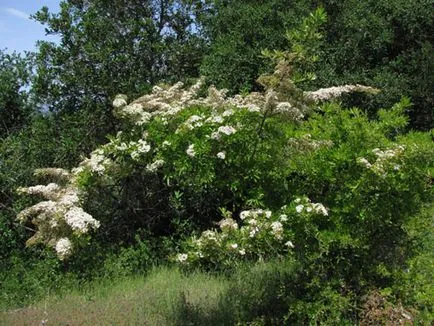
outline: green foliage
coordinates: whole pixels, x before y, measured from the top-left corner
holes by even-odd
[[[53,293],[61,291],[65,291],[70,287],[76,285],[76,279],[74,274],[62,273],[62,265],[59,261],[53,254],[46,251],[35,250],[25,255],[17,252],[6,261],[2,261],[2,268],[8,268],[0,273],[0,310],[4,310],[29,305]]]
[[[211,39],[210,51],[205,57],[200,70],[218,87],[224,87],[236,92],[246,89],[257,89],[255,82],[257,76],[271,68],[264,65],[260,55],[263,49],[273,49],[284,52],[288,45],[284,37],[285,29],[291,31],[309,11],[318,6],[322,6],[329,17],[323,28],[324,38],[317,53],[318,59],[314,69],[310,68],[309,72],[315,72],[316,80],[302,86],[307,88],[352,83],[363,83],[384,90],[376,97],[369,98],[353,96],[346,99],[346,106],[356,106],[365,108],[374,116],[378,107],[390,107],[403,96],[409,96],[414,104],[410,111],[410,127],[417,129],[428,130],[433,127],[433,100],[434,78],[430,72],[433,68],[434,56],[433,46],[434,40],[432,0],[358,1],[299,1],[289,4],[285,1],[266,1],[259,4],[255,1],[211,1],[210,8],[202,14],[206,17],[200,19],[204,32]]]
[[[432,156],[433,146],[428,134],[413,134],[396,136],[396,132],[403,124],[403,118],[398,114],[409,104],[405,100],[387,112],[381,111],[379,121],[371,121],[358,109],[344,110],[336,104],[324,105],[321,112],[315,113],[306,121],[298,125],[286,124],[287,135],[283,134],[278,151],[267,152],[267,157],[273,156],[267,161],[264,179],[270,173],[277,177],[274,181],[267,178],[267,183],[273,191],[265,191],[263,185],[250,183],[249,190],[259,187],[263,193],[260,203],[267,207],[279,207],[295,196],[306,195],[329,208],[329,217],[319,217],[283,211],[289,220],[284,226],[294,237],[289,239],[294,243],[296,259],[303,262],[306,272],[311,268],[318,282],[326,281],[330,273],[357,289],[365,282],[379,286],[390,284],[389,274],[394,270],[401,268],[411,253],[409,245],[410,237],[403,227],[417,215],[423,203],[430,200],[430,189],[428,185],[428,171],[433,165]],[[228,243],[228,248],[222,247],[230,256],[230,243],[238,243],[241,250],[244,239],[228,234],[223,243]],[[285,130],[280,121],[270,119],[269,132],[276,123],[276,129]],[[223,256],[216,259],[229,266],[233,264]],[[262,146],[268,148],[267,139],[275,139],[264,136]],[[274,170],[269,162],[278,162],[279,169]],[[248,207],[249,200],[245,198],[238,201]],[[245,170],[245,175],[251,175],[250,170]],[[210,249],[216,255],[219,249]],[[204,173],[199,168],[195,173]],[[207,188],[212,183],[207,179]],[[227,175],[224,180],[232,180]]]
[[[290,50],[284,51],[275,50],[273,51],[265,50],[261,51],[263,56],[272,60],[276,66],[286,64],[289,70],[285,74],[285,78],[290,78],[293,83],[297,84],[308,81],[314,80],[317,76],[313,73],[314,63],[319,60],[318,53],[320,53],[321,40],[323,39],[323,35],[320,30],[327,20],[327,16],[323,8],[318,8],[306,18],[303,21],[299,27],[286,31],[286,38],[290,45]],[[278,81],[282,84],[282,78]],[[273,84],[278,85],[275,81]],[[265,77],[261,76],[262,80]]]
[[[139,236],[136,236],[136,244],[125,248],[121,248],[119,253],[109,255],[104,261],[104,265],[98,273],[103,277],[116,279],[120,276],[136,275],[147,272],[156,261],[155,257],[156,253],[152,251],[154,249],[150,242],[141,240]]]
[[[265,49],[283,49],[285,45],[285,29],[293,28],[300,21],[300,17],[306,16],[311,9],[307,1],[288,2],[272,0],[273,1],[209,1],[207,6],[201,8],[198,19],[204,33],[210,40],[210,48],[201,65],[201,74],[207,77],[210,82],[220,88],[227,88],[233,93],[250,91],[259,89],[261,85],[255,83],[256,78],[270,67],[261,59],[261,51]]]
[[[328,1],[324,3],[325,9],[331,18],[325,28],[327,41],[323,49],[323,60],[319,63],[317,72],[319,85],[328,85],[332,81],[337,84],[359,81],[375,86],[384,91],[376,98],[372,98],[368,101],[353,98],[348,105],[364,106],[372,112],[380,106],[389,107],[402,96],[410,96],[414,105],[410,110],[411,126],[416,128],[429,129],[433,127],[433,97],[434,81],[433,77],[426,74],[434,62],[433,39],[434,32],[433,25],[434,15],[431,9],[433,3],[429,0],[393,1],[369,1],[359,2],[350,0],[341,2],[335,1]]]

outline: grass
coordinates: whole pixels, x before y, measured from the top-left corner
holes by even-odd
[[[52,294],[36,304],[20,309],[0,311],[0,325],[172,325],[234,325],[240,322],[254,322],[248,325],[263,325],[262,315],[280,315],[287,309],[277,297],[278,289],[291,273],[292,261],[277,261],[265,263],[258,263],[254,265],[239,266],[231,275],[213,274],[196,271],[185,273],[174,267],[156,267],[145,276],[125,277],[115,280],[95,281],[85,286],[57,294]]]
[[[214,313],[218,308],[221,296],[228,288],[230,282],[222,277],[212,276],[202,273],[193,273],[188,276],[183,275],[178,269],[170,268],[159,268],[154,270],[146,277],[125,278],[114,283],[104,282],[93,284],[87,288],[72,291],[61,296],[48,296],[44,301],[29,307],[0,313],[0,324],[13,325],[83,325],[167,325],[196,324],[188,319],[200,318],[204,321],[211,318],[220,324],[225,324],[224,316],[219,316]],[[188,314],[189,318],[184,318],[183,314]]]

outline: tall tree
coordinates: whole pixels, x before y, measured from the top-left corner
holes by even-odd
[[[213,83],[220,87],[227,88],[234,92],[241,91],[247,91],[258,87],[255,81],[258,76],[269,68],[266,62],[261,56],[261,51],[265,49],[282,49],[286,46],[285,34],[286,30],[295,27],[311,10],[309,1],[293,1],[271,0],[267,1],[245,0],[226,1],[222,0],[212,0],[203,2],[199,2],[197,15],[200,26],[210,45],[209,53],[205,57],[200,71]]]
[[[101,138],[113,128],[109,103],[118,92],[134,97],[141,95],[157,82],[197,76],[203,43],[195,33],[191,12],[191,5],[180,0],[65,0],[60,3],[60,13],[53,14],[45,7],[35,14],[33,18],[46,25],[47,34],[58,34],[61,38],[60,44],[39,41],[39,52],[37,58],[37,77],[34,83],[34,90],[40,102],[48,106],[50,110],[63,113],[82,111],[86,111],[93,126],[92,138]]]
[[[371,111],[379,107],[389,107],[399,100],[401,96],[409,96],[414,104],[410,112],[412,128],[428,129],[434,127],[434,75],[432,71],[434,67],[434,0],[374,0],[362,1],[350,0],[342,1],[328,0],[323,2],[330,18],[326,27],[326,39],[322,62],[319,67],[318,84],[327,84],[331,80],[337,83],[360,82],[373,85],[383,90],[378,96],[372,98],[370,102],[352,101],[352,104],[363,105]]]
[[[23,57],[17,53],[8,54],[0,50],[0,139],[6,137],[22,127],[28,116],[31,110],[28,100],[28,90],[31,73],[30,65],[31,55]]]
[[[226,87],[234,91],[256,88],[255,80],[266,68],[261,57],[261,50],[268,49],[284,50],[288,45],[284,38],[286,30],[292,28],[300,19],[317,6],[323,6],[330,19],[324,28],[325,40],[316,69],[317,80],[306,86],[315,88],[328,86],[332,84],[361,83],[373,85],[383,90],[379,95],[369,101],[353,96],[348,101],[347,105],[359,105],[373,113],[376,109],[393,105],[403,96],[409,96],[413,104],[410,113],[412,128],[428,129],[434,126],[434,76],[431,72],[434,68],[434,0],[370,0],[366,1],[348,0],[295,1],[277,0],[258,1],[254,0],[241,1],[213,0],[199,1],[198,9],[201,27],[210,43],[210,52],[205,56],[201,69],[211,82],[220,87]]]

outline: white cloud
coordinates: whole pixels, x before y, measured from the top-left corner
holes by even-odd
[[[5,8],[4,10],[9,14],[14,16],[25,20],[29,20],[30,19],[29,17],[30,15],[24,12],[14,8]]]

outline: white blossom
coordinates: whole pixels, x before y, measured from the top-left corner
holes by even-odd
[[[153,85],[152,92],[152,93],[157,94],[159,94],[163,92],[164,91],[163,88],[160,87],[156,85],[154,87]]]
[[[260,232],[259,231],[259,228],[257,227],[253,228],[249,233],[249,237],[251,238],[255,237],[256,233]]]
[[[150,151],[151,147],[146,141],[147,140],[140,139],[138,142],[138,146],[137,151],[140,153],[148,153]]]
[[[123,151],[129,150],[127,149],[129,148],[128,145],[124,142],[123,141],[120,145],[116,145],[115,148],[117,150],[122,152]]]
[[[222,126],[218,128],[218,132],[222,134],[229,135],[230,135],[236,132],[236,129],[234,127],[230,126]]]
[[[234,110],[233,109],[229,109],[225,111],[222,113],[223,118],[224,117],[227,117],[232,115],[234,114]]]
[[[232,249],[237,249],[238,248],[238,244],[234,243],[235,244],[231,244],[230,247]]]
[[[57,200],[58,203],[66,207],[71,207],[79,204],[80,199],[79,198],[79,191],[77,188],[73,187],[68,187],[63,189],[59,192],[59,196]]]
[[[126,95],[125,95],[120,94],[116,96],[113,102],[113,106],[116,108],[121,108],[127,105],[127,99]]]
[[[73,207],[67,211],[64,217],[66,222],[72,229],[72,230],[76,231],[80,233],[87,233],[91,229],[95,229],[100,226],[100,222],[96,220],[89,214],[85,212],[82,208],[78,207]]]
[[[249,219],[248,218],[247,223],[252,226],[256,226],[258,225],[258,221],[256,219],[252,218],[253,219]]]
[[[19,213],[17,215],[17,219],[22,222],[26,222],[28,218],[34,216],[41,214],[51,214],[49,215],[55,214],[58,210],[58,206],[56,202],[54,201],[48,200],[50,201],[43,201],[36,204],[23,210]]]
[[[184,263],[186,262],[188,258],[188,254],[178,254],[177,258],[180,263]]]
[[[220,159],[224,160],[226,157],[226,153],[224,152],[218,152],[216,156]]]
[[[188,123],[192,124],[198,121],[201,121],[203,118],[197,115],[193,115],[189,117],[186,121],[186,123]]]
[[[59,259],[63,260],[70,256],[72,253],[72,246],[71,241],[67,238],[61,238],[56,242],[55,246],[55,250],[59,258]]]
[[[305,92],[305,97],[316,102],[333,99],[338,97],[345,93],[356,92],[374,93],[372,94],[378,93],[379,90],[371,87],[360,85],[342,85],[344,86],[339,86],[319,89],[319,90],[311,92]]]
[[[25,188],[21,187],[16,190],[20,193],[26,193],[32,195],[41,195],[46,198],[49,199],[54,199],[58,197],[58,192],[61,188],[60,186],[54,183],[50,183],[47,185],[39,185]]]
[[[217,236],[215,232],[210,230],[209,230],[202,232],[202,238],[209,240],[217,241]]]
[[[206,122],[217,123],[222,123],[224,121],[223,117],[219,115],[214,115],[216,116],[212,116],[206,119]]]
[[[240,219],[243,220],[250,216],[250,211],[242,211],[240,214]]]
[[[272,232],[275,236],[277,239],[281,239],[282,237],[283,230],[283,226],[281,222],[277,221],[275,221],[271,224]]]
[[[219,225],[220,227],[223,232],[228,232],[232,230],[236,230],[238,229],[238,225],[235,220],[234,220],[231,218],[225,218],[219,222]]]
[[[186,151],[187,155],[191,157],[193,157],[197,154],[196,153],[194,149],[194,144],[191,144]]]
[[[165,161],[161,159],[159,159],[150,164],[147,164],[146,169],[147,171],[151,172],[155,172],[161,167],[165,164]]]
[[[290,103],[286,102],[281,102],[277,104],[275,111],[277,113],[279,113],[289,118],[294,121],[298,121],[304,118],[304,116],[301,111],[297,108],[292,106]]]
[[[304,205],[300,205],[302,204],[298,205],[297,204],[296,208],[295,208],[297,213],[301,213],[303,211],[304,207]]]
[[[252,104],[247,104],[246,107],[249,112],[260,112],[261,110],[261,109],[258,105]]]
[[[68,180],[71,176],[70,172],[64,169],[60,168],[42,168],[34,170],[34,174],[36,176],[45,176],[52,177],[58,179],[64,180]]]
[[[317,214],[321,214],[325,216],[328,216],[328,211],[323,204],[319,203],[316,203],[312,204],[313,208]]]
[[[221,137],[219,132],[212,132],[211,136],[209,137],[212,139],[219,140]]]
[[[365,158],[359,158],[358,157],[357,162],[363,165],[367,168],[371,168],[372,166],[372,164]]]

